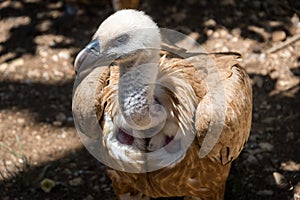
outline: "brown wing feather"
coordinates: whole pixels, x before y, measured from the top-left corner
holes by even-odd
[[[104,107],[99,104],[97,100],[97,96],[102,94],[101,90],[102,91],[106,83],[106,81],[109,75],[109,67],[100,67],[93,69],[89,70],[88,75],[84,74],[85,72],[80,73],[77,78],[74,84],[74,89],[72,103],[72,110],[74,117],[76,121],[77,128],[80,132],[85,134],[91,137],[97,137],[98,116],[101,116],[103,111]]]
[[[249,136],[252,113],[252,93],[250,80],[244,69],[240,67],[235,59],[231,56],[214,57],[216,66],[219,70],[221,80],[220,84],[222,84],[224,91],[227,110],[225,114],[225,123],[219,139],[217,143],[208,155],[209,159],[226,164],[237,158]],[[205,96],[198,106],[196,114],[195,126],[197,131],[199,144],[201,145],[206,135],[209,124],[211,121],[211,114],[208,109],[208,106],[214,103],[208,96]],[[222,109],[218,112],[224,112]]]

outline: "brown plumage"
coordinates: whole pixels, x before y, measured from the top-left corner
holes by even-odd
[[[162,55],[159,61],[155,90],[153,94],[157,102],[164,106],[167,112],[166,121],[163,128],[158,134],[158,139],[147,139],[131,137],[126,137],[133,140],[132,144],[126,144],[127,140],[120,145],[124,148],[128,147],[127,156],[130,157],[130,152],[152,152],[164,147],[164,142],[158,145],[166,137],[173,137],[179,129],[183,132],[192,131],[195,137],[182,157],[176,160],[168,166],[152,171],[140,173],[133,173],[112,169],[108,169],[108,174],[113,183],[114,190],[120,199],[146,199],[146,197],[162,197],[181,196],[215,200],[223,199],[225,188],[225,183],[230,170],[232,161],[238,157],[249,135],[252,109],[252,93],[249,78],[245,71],[238,63],[235,55],[211,54],[202,54],[194,58],[183,59]],[[73,111],[76,117],[79,112],[83,119],[89,113],[95,112],[103,131],[103,145],[110,152],[115,151],[106,140],[111,134],[119,135],[114,130],[116,124],[111,122],[120,114],[121,104],[117,99],[120,91],[119,84],[122,65],[118,63],[109,67],[94,68],[90,74],[81,81],[74,93],[73,100]],[[216,99],[212,98],[215,92],[224,93],[224,106],[214,106]],[[86,93],[87,87],[94,87],[95,93],[94,99],[90,100],[83,97]],[[221,127],[219,135],[209,129],[215,125]],[[224,124],[220,121],[215,121],[215,114],[221,117],[224,113]],[[80,58],[75,62],[75,67],[82,67],[83,62]],[[195,58],[202,62],[200,70],[194,63]],[[178,142],[183,141],[185,137],[180,137]],[[217,77],[217,81],[208,82]],[[174,131],[174,133],[165,133],[168,131]],[[155,147],[150,147],[151,141]],[[206,60],[214,61],[209,64]],[[88,105],[91,101],[94,105]]]

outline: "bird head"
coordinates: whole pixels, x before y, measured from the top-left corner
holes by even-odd
[[[129,10],[122,10],[115,13],[102,22],[95,34],[94,33],[93,40],[77,55],[74,65],[76,73],[83,66],[86,68],[93,67],[115,63],[122,64],[137,60],[143,60],[143,58],[150,57],[158,59],[159,52],[161,41],[160,34],[158,26],[154,23],[150,17],[146,15],[141,11],[132,10],[128,9]]]
[[[148,129],[163,124],[166,114],[161,113],[160,109],[156,113],[157,118],[150,117],[150,111],[154,103],[154,87],[160,58],[159,54],[160,50],[161,40],[159,28],[153,20],[143,12],[129,9],[118,11],[103,21],[94,35],[92,40],[76,57],[74,66],[76,72],[101,66],[108,66],[115,62],[119,67],[120,76],[119,85],[119,103],[121,111],[127,124],[132,128],[142,130]]]

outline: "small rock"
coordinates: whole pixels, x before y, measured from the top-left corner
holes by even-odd
[[[229,35],[228,34],[227,30],[221,29],[219,32],[221,38],[225,38]]]
[[[61,112],[56,115],[56,120],[62,122],[64,122],[67,118],[65,114]]]
[[[259,45],[254,45],[252,49],[253,52],[256,53],[261,53],[262,51],[262,47]]]
[[[64,77],[64,73],[57,70],[54,70],[54,75],[58,77]]]
[[[257,195],[264,196],[271,196],[275,193],[271,190],[261,190],[257,192]]]
[[[54,121],[52,122],[53,126],[62,126],[62,122],[60,121]]]
[[[102,177],[98,180],[101,182],[105,182],[106,180],[106,178],[104,177]]]
[[[287,161],[289,162],[285,162],[281,163],[281,169],[282,169],[286,171],[300,171],[300,164],[293,161]]]
[[[187,0],[187,3],[191,5],[195,4],[197,1],[198,0]]]
[[[73,117],[72,116],[68,116],[70,117],[67,117],[66,121],[69,123],[73,123],[74,121]]]
[[[74,186],[78,186],[82,184],[83,184],[83,179],[79,177],[75,178],[69,181],[69,185]]]
[[[25,119],[23,118],[18,118],[17,121],[18,124],[24,124],[25,123]]]
[[[250,134],[249,138],[249,142],[254,142],[258,141],[259,137],[257,134]]]
[[[1,64],[0,65],[0,71],[3,72],[8,68],[8,64],[7,63],[3,63]]]
[[[20,66],[24,64],[24,59],[20,58],[14,60],[9,64],[12,66]]]
[[[273,145],[267,142],[262,142],[258,144],[260,148],[266,151],[272,151],[274,147]]]
[[[47,178],[43,180],[42,180],[40,184],[41,189],[45,192],[47,193],[51,191],[52,189],[56,184],[53,180]]]
[[[294,132],[288,132],[286,136],[286,137],[288,141],[293,140],[294,140],[295,136],[294,137]]]
[[[272,33],[272,41],[274,42],[278,42],[282,41],[286,39],[286,33],[283,31],[276,31]]]
[[[253,78],[253,80],[258,87],[261,88],[263,86],[264,82],[263,78],[259,76],[255,75]]]
[[[288,183],[285,177],[281,174],[277,172],[273,172],[273,177],[277,186],[282,189],[287,188],[288,184]]]
[[[50,77],[48,72],[43,72],[42,75],[43,79],[47,80],[46,81],[50,80]]]
[[[208,29],[206,32],[207,36],[213,36],[211,35],[215,32],[211,29]]]
[[[36,135],[35,137],[37,140],[41,140],[41,136],[40,135]]]
[[[183,12],[178,13],[178,12],[174,14],[173,13],[172,18],[173,18],[175,22],[179,22],[183,21],[186,17],[186,14]]]
[[[72,173],[73,172],[69,169],[68,168],[64,169],[63,173],[67,175],[71,175]]]
[[[96,184],[93,188],[93,191],[94,189],[97,193],[98,192],[100,191],[100,187],[97,185]]]
[[[82,200],[94,200],[94,197],[90,195],[89,195]]]
[[[277,121],[277,118],[273,117],[267,117],[263,119],[262,122],[262,123],[267,124],[271,124],[276,121]],[[263,105],[264,104],[260,105],[263,107],[261,108],[267,108],[267,105]]]
[[[235,6],[235,1],[233,0],[223,0],[222,2],[221,0],[221,5],[226,6],[232,5],[230,6]]]
[[[295,186],[294,185],[294,190],[293,193],[294,191],[293,200],[300,200],[300,183],[299,183]]]
[[[250,154],[249,156],[248,154],[247,161],[250,165],[257,165],[258,164],[258,160],[255,156]]]
[[[37,70],[32,70],[28,72],[27,75],[29,78],[39,78],[41,75],[39,71]]]
[[[37,28],[40,32],[45,32],[50,29],[51,29],[52,23],[50,20],[46,20],[42,21],[39,25],[38,23]]]
[[[286,58],[290,58],[292,55],[291,51],[287,50],[283,50],[285,51],[281,51],[280,56],[281,57]]]
[[[69,52],[65,51],[60,51],[62,52],[59,52],[58,56],[61,58],[65,59],[69,59],[70,57],[70,56]]]
[[[208,20],[204,22],[204,25],[207,27],[212,27],[216,26],[216,21],[213,19],[208,19]]]
[[[57,55],[54,55],[50,58],[55,62],[59,61],[58,60],[58,56]]]

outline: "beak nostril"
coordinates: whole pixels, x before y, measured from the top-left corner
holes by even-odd
[[[89,43],[86,47],[87,50],[95,54],[96,55],[100,55],[100,43],[98,39],[95,39]]]

